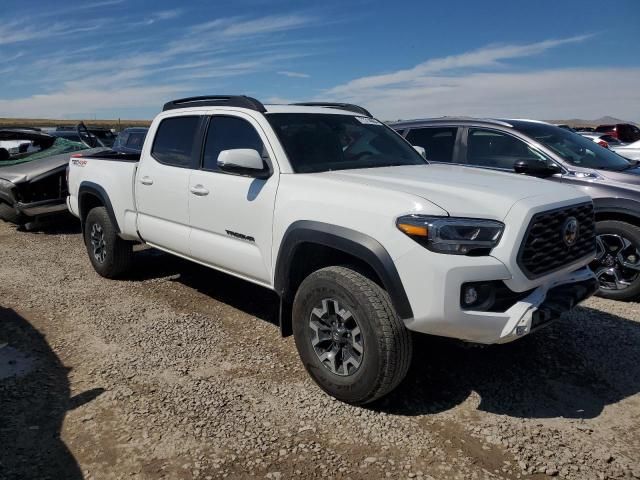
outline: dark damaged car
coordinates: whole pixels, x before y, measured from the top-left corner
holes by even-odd
[[[88,132],[82,124],[77,127],[79,141],[74,141],[50,135],[36,130],[5,128],[0,130],[0,141],[19,141],[29,145],[27,149],[0,160],[0,219],[25,227],[57,214],[67,214],[65,201],[67,193],[66,169],[71,155],[78,153],[100,152],[106,150],[98,138]]]

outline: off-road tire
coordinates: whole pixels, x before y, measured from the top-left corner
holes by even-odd
[[[94,207],[87,215],[84,226],[84,239],[90,261],[97,273],[106,278],[116,278],[122,275],[130,268],[133,258],[133,244],[124,240],[119,237],[105,207]],[[95,226],[101,229],[104,240],[104,261],[99,261],[94,254],[94,247],[92,244],[92,232]]]
[[[294,338],[301,360],[312,379],[328,394],[342,401],[352,404],[367,404],[391,392],[404,378],[410,365],[412,356],[412,341],[411,334],[396,313],[386,291],[373,281],[355,270],[344,266],[331,266],[313,272],[301,284],[295,296],[292,313]],[[335,299],[354,315],[362,335],[363,353],[360,365],[354,373],[344,376],[338,375],[322,363],[312,344],[314,332],[310,326],[310,319],[313,311],[325,299]]]

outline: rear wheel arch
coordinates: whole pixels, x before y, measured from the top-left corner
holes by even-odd
[[[309,274],[324,267],[340,265],[348,265],[380,285],[388,294],[394,308],[401,319],[406,320],[414,316],[407,296],[394,263],[386,249],[375,239],[355,230],[315,221],[297,221],[290,226],[283,237],[276,263],[274,286],[281,299],[280,314],[280,324],[282,335],[291,334],[291,305],[298,287]]]
[[[83,228],[88,214],[93,208],[102,206],[106,208],[109,217],[118,235],[121,232],[115,214],[114,210],[108,195],[102,186],[91,182],[82,182],[79,189],[78,196],[78,205],[80,218]]]

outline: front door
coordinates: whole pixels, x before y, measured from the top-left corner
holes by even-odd
[[[192,258],[217,268],[266,285],[270,283],[272,262],[271,253],[273,213],[278,179],[277,165],[271,165],[269,157],[274,158],[261,127],[249,116],[239,112],[232,115],[215,115],[211,117],[207,129],[201,168],[193,171],[189,183],[189,207],[191,231],[190,241]],[[249,176],[221,171],[216,162],[221,151],[231,149],[255,149],[261,154],[265,162],[265,168],[271,168],[272,174],[268,179],[260,179]]]

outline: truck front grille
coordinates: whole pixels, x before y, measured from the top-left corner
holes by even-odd
[[[538,213],[532,218],[526,233],[518,255],[518,264],[524,273],[530,280],[556,271],[584,257],[595,253],[595,224],[593,206],[591,202]],[[572,232],[576,231],[573,227],[577,228],[577,235],[574,239]]]

